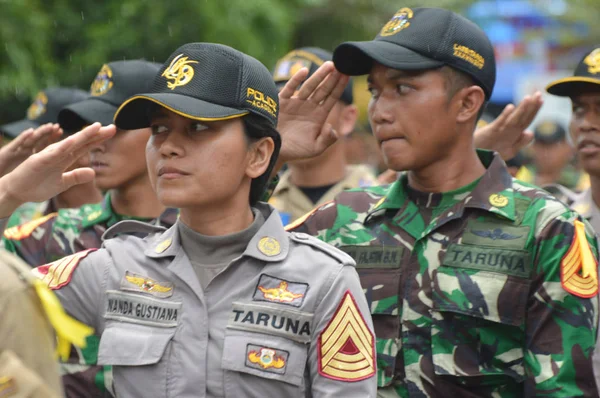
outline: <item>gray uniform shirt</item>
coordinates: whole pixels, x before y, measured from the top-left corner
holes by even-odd
[[[100,337],[98,364],[114,365],[114,383],[117,397],[207,397],[207,368],[221,367],[219,397],[372,397],[376,395],[374,336],[368,308],[352,259],[340,251],[304,234],[286,232],[276,211],[266,204],[257,206],[266,220],[248,244],[242,256],[234,260],[203,289],[181,244],[177,227],[141,239],[133,236],[120,236],[105,241],[102,250],[80,253],[37,269],[37,273],[54,289],[69,313],[95,328]]]

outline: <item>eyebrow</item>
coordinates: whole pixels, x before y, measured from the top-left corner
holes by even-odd
[[[421,70],[409,71],[405,70],[389,69],[385,74],[385,78],[388,80],[395,80],[403,78],[407,79],[411,79],[416,78],[422,75],[428,71],[426,70]],[[370,75],[366,78],[368,83],[372,83],[372,79]]]

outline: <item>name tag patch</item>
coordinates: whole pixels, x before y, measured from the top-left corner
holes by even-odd
[[[292,282],[274,277],[266,274],[262,274],[259,279],[257,286],[253,295],[253,301],[264,301],[290,305],[296,307],[300,307],[302,304],[309,286],[307,283]]]
[[[521,277],[529,277],[531,270],[531,266],[529,262],[529,253],[524,250],[512,250],[470,245],[465,245],[451,244],[448,248],[443,260],[443,265],[454,267],[476,269],[486,271],[496,272]]]
[[[309,343],[311,340],[313,314],[299,311],[248,303],[234,302],[232,308],[227,328],[268,334],[280,336],[302,343]]]
[[[173,327],[177,326],[179,317],[181,314],[182,302],[172,302],[134,294],[117,291],[107,291],[106,308],[104,318],[152,326],[165,327]]]
[[[338,248],[349,255],[355,260],[357,268],[400,268],[400,262],[405,248],[399,247],[375,246],[343,246]]]

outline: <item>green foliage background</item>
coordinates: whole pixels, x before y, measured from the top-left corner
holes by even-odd
[[[54,85],[77,86],[86,89],[103,63],[113,60],[143,58],[161,62],[180,45],[187,42],[202,41],[223,43],[253,55],[270,67],[280,57],[295,46],[314,45],[331,49],[342,41],[371,39],[397,9],[402,7],[433,6],[448,8],[461,12],[472,0],[403,1],[375,0],[90,0],[0,0],[0,123],[22,118],[32,96],[40,89]],[[600,0],[570,0],[569,12],[561,18],[573,21],[589,22],[591,33],[589,39],[591,45],[600,37],[597,19],[600,14]]]

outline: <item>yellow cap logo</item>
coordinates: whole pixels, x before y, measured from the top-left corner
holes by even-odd
[[[172,80],[172,82],[167,82],[167,87],[172,90],[173,90],[177,87],[186,85],[191,81],[194,75],[194,68],[189,64],[198,63],[197,61],[193,61],[188,59],[188,57],[185,57],[181,54],[174,58],[167,69],[160,75],[168,80]]]
[[[556,124],[550,121],[544,121],[537,126],[537,133],[543,136],[550,136],[554,134],[557,130],[557,128]]]
[[[104,64],[92,84],[90,90],[90,94],[93,96],[100,96],[105,94],[113,87],[113,83],[112,78],[113,73],[110,67]]]
[[[263,237],[258,243],[258,248],[260,252],[267,256],[274,256],[280,254],[281,250],[279,242],[275,239],[271,237]]]
[[[47,97],[44,92],[39,92],[36,97],[34,101],[30,106],[27,111],[27,118],[31,120],[37,119],[40,116],[46,112],[46,105],[48,101]]]
[[[489,200],[490,204],[495,207],[500,208],[507,206],[509,201],[507,197],[503,195],[499,194],[494,194],[490,195]]]
[[[401,8],[382,29],[380,33],[381,36],[389,36],[393,35],[410,26],[409,18],[410,20],[413,16],[413,11],[409,8]]]
[[[588,65],[588,69],[589,73],[594,74],[600,73],[600,48],[594,50],[587,56],[586,56],[583,62],[587,65]]]

